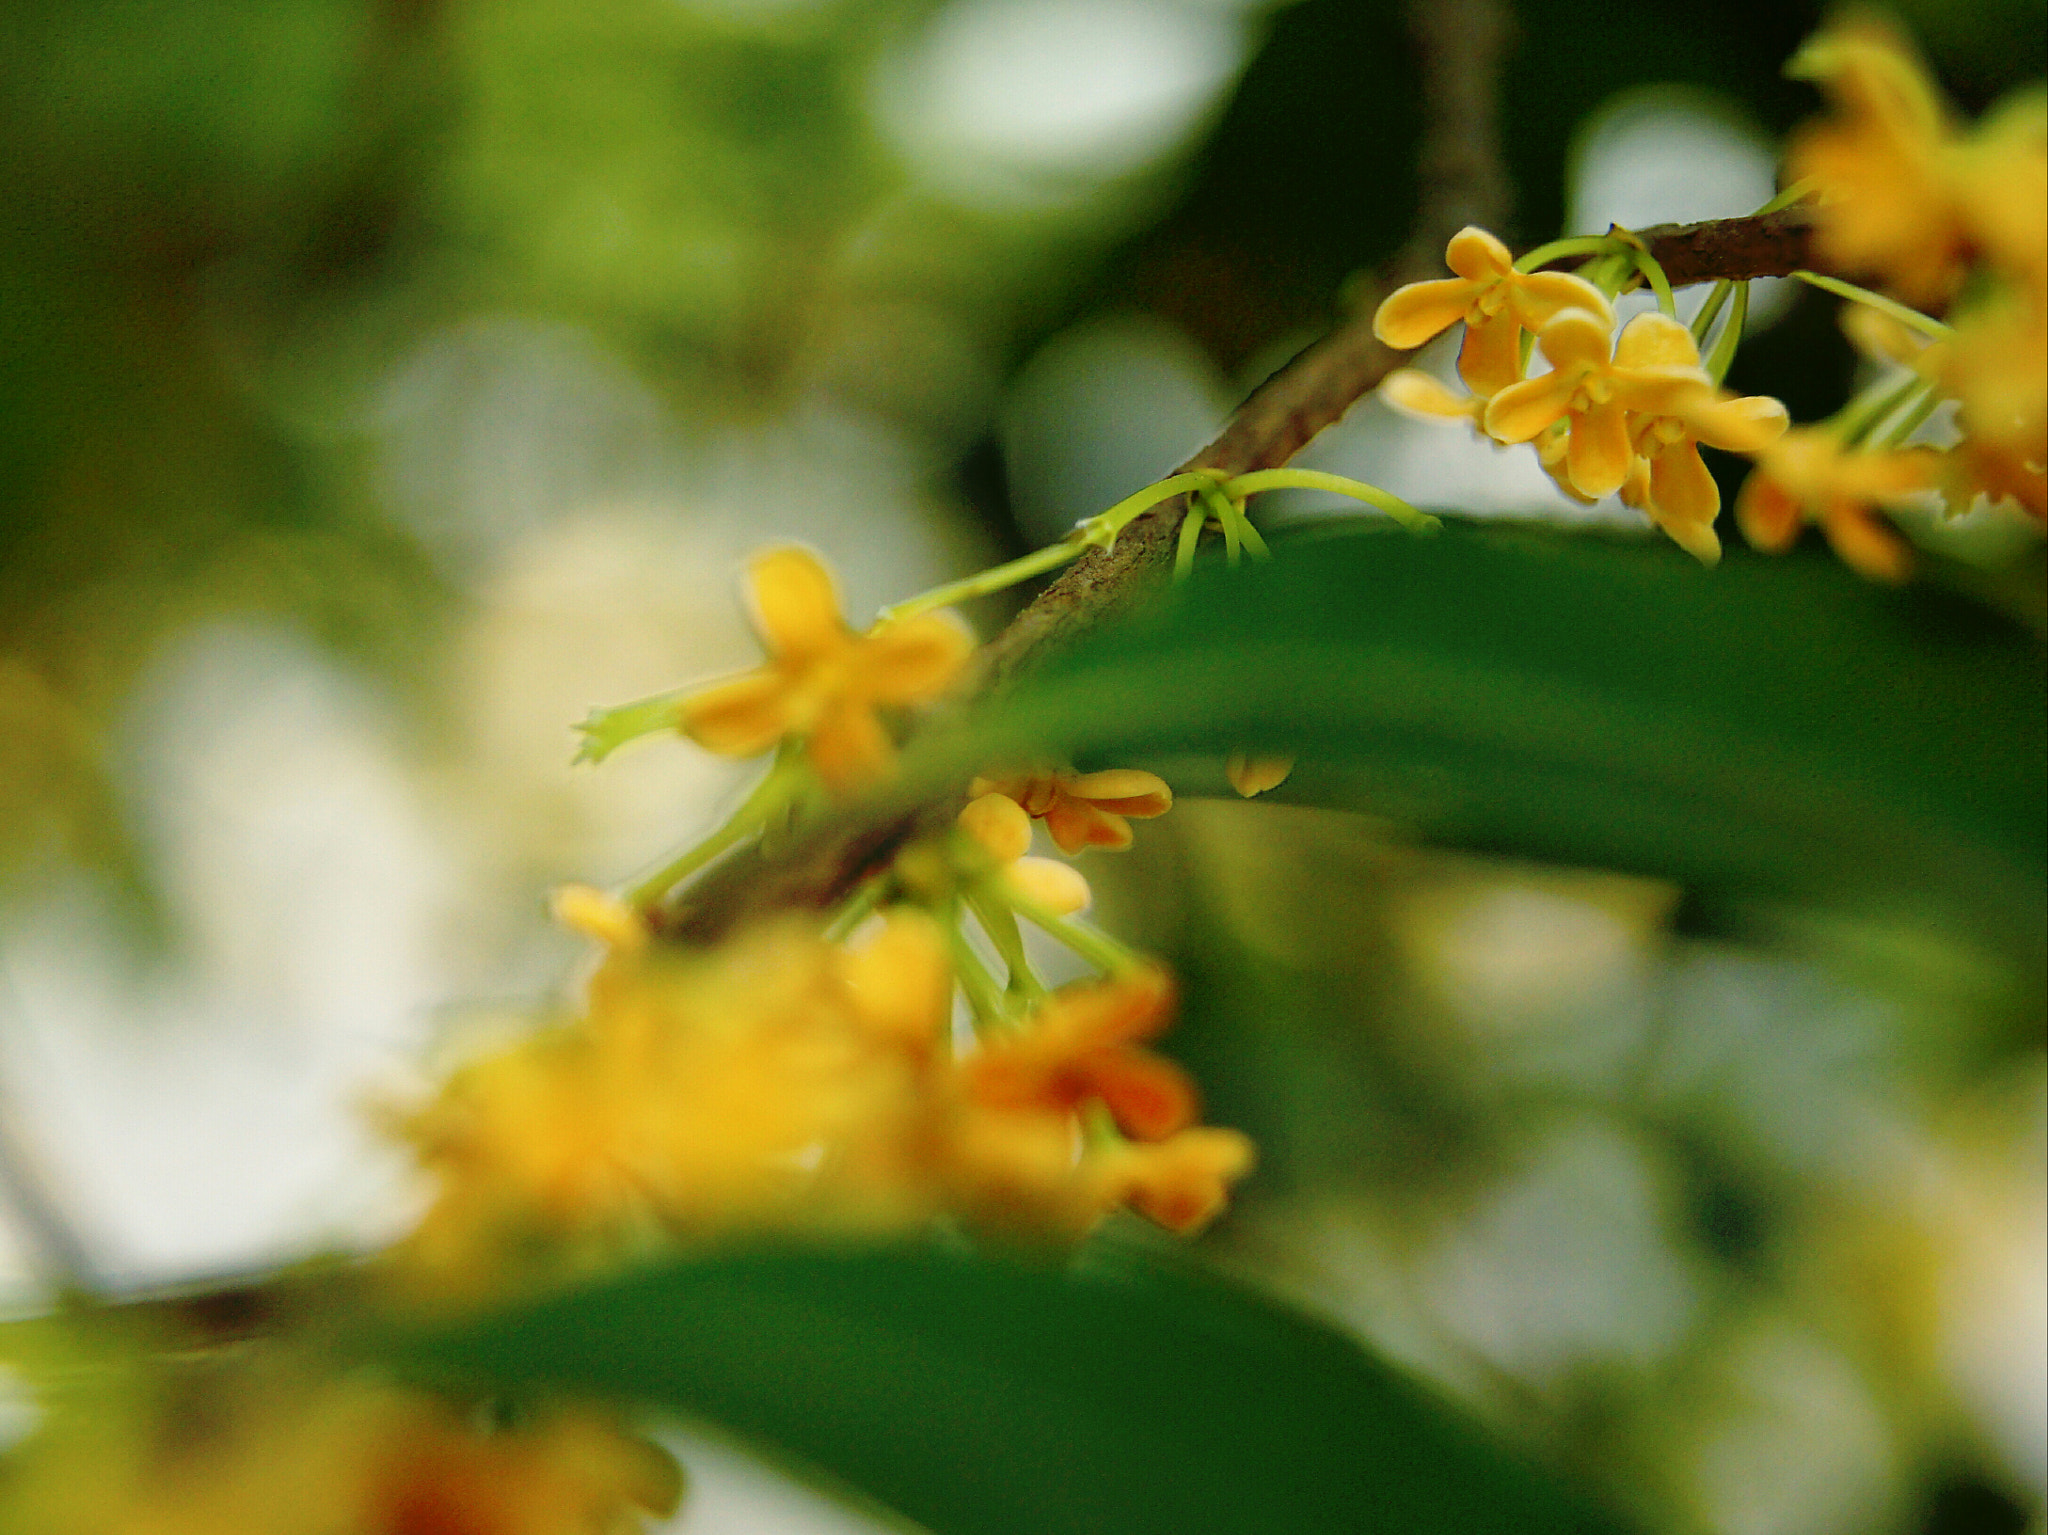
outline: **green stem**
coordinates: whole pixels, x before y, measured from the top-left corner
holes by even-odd
[[[1938,340],[1950,336],[1953,329],[1944,323],[1885,296],[1834,277],[1805,270],[1797,270],[1789,275],[1811,285],[1875,309],[1930,338]]]
[[[1716,282],[1706,302],[1696,316],[1690,327],[1696,345],[1702,345],[1736,286],[1732,280],[1723,279]]]
[[[1216,483],[1216,475],[1206,471],[1188,471],[1152,484],[1081,524],[1079,530],[1082,541],[1107,547],[1113,543],[1117,534],[1139,515],[1163,501]]]
[[[1882,380],[1851,400],[1829,424],[1846,446],[1860,445],[1873,429],[1889,418],[1927,384],[1918,375],[1910,374],[1894,386]]]
[[[827,926],[823,935],[826,941],[836,943],[844,940],[878,907],[892,883],[892,873],[886,871],[871,877],[856,888]]]
[[[1108,973],[1120,973],[1138,967],[1142,962],[1136,953],[1099,930],[1066,918],[1026,898],[1012,896],[1011,905],[1016,914],[1027,919],[1088,962]]]
[[[1249,519],[1242,502],[1233,502],[1233,509],[1240,537],[1248,551],[1257,559],[1270,561],[1271,553],[1263,537]]]
[[[1676,319],[1675,298],[1667,276],[1661,265],[1650,253],[1647,248],[1639,245],[1633,245],[1628,249],[1631,260],[1646,279],[1655,293],[1659,309],[1668,317]]]
[[[620,746],[645,735],[676,729],[679,723],[678,704],[697,688],[693,686],[670,690],[609,708],[594,709],[576,728],[584,738],[573,762],[600,763]]]
[[[1088,545],[1071,537],[1011,561],[926,591],[877,612],[876,624],[890,623],[1006,589],[1086,553]]]
[[[724,824],[631,888],[625,900],[639,912],[654,910],[675,887],[734,846],[760,833],[779,810],[787,806],[802,790],[807,769],[800,752],[785,744],[768,772]]]
[[[1239,533],[1239,522],[1233,501],[1213,484],[1201,490],[1200,494],[1210,516],[1214,517],[1224,537],[1227,565],[1234,569],[1240,563],[1242,543]]]
[[[1342,476],[1321,471],[1293,468],[1279,468],[1254,471],[1231,480],[1226,488],[1230,495],[1240,498],[1263,491],[1278,489],[1314,489],[1346,496],[1370,504],[1412,532],[1425,534],[1438,532],[1441,525],[1438,519],[1422,512],[1400,498],[1371,485]]]
[[[1514,271],[1525,274],[1532,272],[1552,261],[1567,256],[1583,254],[1594,255],[1613,253],[1618,243],[1609,235],[1560,238],[1539,246],[1514,261]]]
[[[969,896],[969,904],[1008,971],[1007,993],[1027,1006],[1035,1003],[1046,994],[1046,989],[1031,968],[1015,913],[1007,903],[1007,895],[998,896],[985,889]]]
[[[1806,177],[1782,190],[1768,202],[1757,209],[1754,216],[1761,216],[1780,211],[1803,199],[1814,192],[1818,184],[1818,178]]]
[[[1208,518],[1206,507],[1198,500],[1183,519],[1178,538],[1175,565],[1175,581],[1184,580],[1191,572],[1200,537]]]
[[[1729,318],[1722,330],[1706,363],[1706,370],[1717,386],[1724,381],[1731,367],[1746,326],[1749,305],[1750,285],[1746,280],[1736,285],[1735,299]]]
[[[1881,435],[1873,433],[1873,446],[1887,447],[1901,444],[1921,425],[1927,420],[1943,401],[1943,397],[1932,383],[1926,383],[1924,392],[1905,413],[1886,426]]]
[[[973,949],[960,925],[959,907],[955,903],[941,918],[946,930],[956,975],[975,1018],[978,1031],[1000,1026],[1009,1021],[1002,995],[992,976]]]

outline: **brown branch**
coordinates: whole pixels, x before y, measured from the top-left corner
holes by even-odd
[[[1410,240],[1385,280],[1361,295],[1351,315],[1254,389],[1213,442],[1180,467],[1240,473],[1283,465],[1381,382],[1407,356],[1381,344],[1372,333],[1372,313],[1394,285],[1440,274],[1441,254],[1451,235],[1470,222],[1500,227],[1507,203],[1492,108],[1501,53],[1508,43],[1508,25],[1496,0],[1415,0],[1410,17],[1423,65],[1427,129],[1420,154],[1427,191]],[[956,793],[934,803],[878,802],[864,815],[831,821],[771,853],[749,848],[705,874],[658,923],[666,935],[691,941],[711,940],[748,920],[778,910],[830,907],[912,840],[948,826],[963,801]],[[1166,578],[1188,503],[1177,497],[1134,519],[1110,550],[1092,550],[1069,566],[985,648],[985,687],[997,689],[1035,662],[1121,613]],[[1774,214],[1638,231],[1675,286],[1714,279],[1783,275],[1808,263],[1810,216],[1797,208]]]
[[[1739,280],[1784,276],[1801,269],[1813,269],[1816,259],[1811,248],[1814,223],[1810,209],[1801,204],[1771,213],[1682,225],[1659,225],[1633,232],[1644,241],[1674,287],[1721,279]]]

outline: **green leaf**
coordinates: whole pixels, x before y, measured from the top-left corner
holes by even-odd
[[[2038,639],[1948,592],[1874,587],[1827,560],[1736,558],[1709,572],[1663,544],[1455,525],[1431,541],[1348,530],[1280,539],[1270,566],[1202,572],[1132,621],[1090,636],[930,749],[935,771],[1058,752],[1101,763],[1239,748],[1298,752],[1303,764],[1280,798],[1370,811],[1430,840],[1523,856],[1672,877],[1705,893],[1844,902],[1898,917],[1938,916],[2032,953],[2042,944],[2047,833],[2043,663]]]
[[[1390,1535],[1587,1535],[1619,1529],[1507,1454],[1447,1406],[1331,1330],[1221,1281],[1122,1256],[1073,1272],[918,1248],[744,1254],[661,1268],[539,1302],[486,1322],[412,1341],[403,1352],[411,1366],[474,1384],[585,1390],[694,1412],[791,1452],[942,1535],[1262,1535],[1380,1532]]]

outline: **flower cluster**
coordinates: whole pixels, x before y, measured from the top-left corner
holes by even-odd
[[[486,1294],[513,1276],[546,1278],[612,1264],[677,1241],[767,1229],[853,1234],[909,1233],[943,1217],[1056,1237],[1075,1237],[1125,1202],[1177,1230],[1212,1217],[1251,1160],[1250,1144],[1234,1132],[1196,1126],[1195,1092],[1178,1068],[1138,1047],[1166,1026],[1172,992],[1162,972],[1148,966],[1048,994],[1027,1014],[956,1050],[950,1021],[953,982],[946,938],[930,916],[896,907],[853,944],[833,944],[798,922],[756,930],[707,955],[673,954],[649,942],[629,909],[582,889],[563,900],[560,913],[607,946],[579,1016],[470,1062],[402,1126],[436,1188],[423,1220],[395,1255],[399,1276],[431,1293]]]
[[[1416,370],[1397,370],[1382,387],[1389,402],[1420,415],[1467,420],[1496,443],[1536,445],[1541,463],[1568,495],[1585,502],[1620,492],[1683,548],[1708,564],[1718,559],[1721,547],[1713,526],[1721,506],[1718,488],[1698,453],[1701,444],[1748,454],[1764,448],[1786,430],[1787,414],[1777,400],[1736,397],[1715,385],[1690,329],[1661,313],[1640,314],[1616,332],[1609,294],[1574,273],[1518,272],[1505,245],[1483,230],[1468,227],[1453,238],[1445,256],[1457,278],[1406,285],[1383,302],[1374,318],[1375,334],[1389,346],[1413,349],[1462,319],[1466,329],[1458,369],[1473,394],[1463,399]],[[1525,377],[1523,335],[1550,365],[1547,371]]]
[[[1950,513],[2010,500],[2038,520],[2048,517],[2048,134],[2048,100],[2037,90],[2007,101],[1971,130],[1962,129],[1906,43],[1881,21],[1860,16],[1820,34],[1792,61],[1791,73],[1814,80],[1830,101],[1831,115],[1796,134],[1787,156],[1788,172],[1816,188],[1816,248],[1832,266],[1876,281],[1905,302],[1939,309],[1964,296],[1951,328],[1927,321],[1918,340],[1864,320],[1847,326],[1862,351],[1905,370],[1903,391],[1882,379],[1829,423],[1793,432],[1762,456],[1736,507],[1743,531],[1759,548],[1786,548],[1806,521],[1818,522],[1844,561],[1873,578],[1901,581],[1911,569],[1910,553],[1877,510],[1926,499],[1937,490]],[[1912,430],[1942,398],[1955,400],[1961,440],[1946,455],[1906,442]]]

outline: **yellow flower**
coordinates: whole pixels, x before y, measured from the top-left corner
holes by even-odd
[[[1961,402],[1957,423],[1964,432],[1963,459],[1978,487],[1995,499],[2008,494],[2037,519],[2048,517],[2048,493],[2044,493],[2044,467],[2048,467],[2048,307],[2004,295],[1979,304],[1962,318],[1941,362],[1942,380]]]
[[[1597,499],[1621,489],[1635,457],[1628,422],[1630,412],[1658,416],[1681,412],[1713,386],[1700,368],[1646,360],[1666,354],[1662,328],[1676,323],[1658,314],[1639,315],[1624,328],[1614,357],[1609,354],[1609,323],[1593,312],[1573,309],[1561,313],[1542,330],[1538,342],[1553,371],[1507,387],[1494,396],[1486,408],[1485,430],[1499,442],[1516,443],[1535,440],[1560,422],[1566,422],[1566,479],[1580,495]]]
[[[1806,127],[1793,139],[1786,158],[1789,179],[1815,179],[1821,190],[1815,246],[1828,266],[1848,272],[1875,273],[1910,302],[1923,306],[1944,304],[1962,279],[1970,242],[1952,180],[1953,131],[1946,108],[1905,41],[1883,22],[1863,15],[1813,37],[1788,66],[1788,73],[1817,81],[1835,111],[1831,119]]]
[[[1523,330],[1539,331],[1567,308],[1583,310],[1612,323],[1612,309],[1604,293],[1581,277],[1557,272],[1517,273],[1508,247],[1486,231],[1469,226],[1450,239],[1445,261],[1457,277],[1407,284],[1385,299],[1374,316],[1374,334],[1387,346],[1405,350],[1419,347],[1461,319],[1467,327],[1458,362],[1459,374],[1478,395],[1490,396],[1521,378],[1520,339]]]
[[[2043,301],[2048,279],[2048,95],[2038,86],[2012,97],[1989,113],[1955,155],[1953,175],[1956,194],[1975,244],[1993,270],[2037,306]]]
[[[984,792],[970,802],[959,816],[959,825],[996,864],[996,878],[1021,897],[1063,916],[1086,909],[1091,899],[1086,880],[1070,866],[1056,860],[1026,856],[1031,842],[1031,818],[1015,800],[1001,792]]]
[[[1943,456],[1927,447],[1870,451],[1845,449],[1833,435],[1818,427],[1793,429],[1763,451],[1737,498],[1736,517],[1747,540],[1758,548],[1777,552],[1792,545],[1806,519],[1816,520],[1843,561],[1869,579],[1902,582],[1911,571],[1911,556],[1902,540],[1876,515],[1876,507],[1900,503],[1935,487],[1941,473]]]
[[[1047,771],[1000,779],[978,778],[969,792],[976,796],[994,791],[1015,801],[1032,819],[1042,818],[1056,846],[1072,855],[1088,847],[1129,848],[1133,837],[1127,818],[1154,819],[1170,810],[1173,799],[1171,788],[1154,774],[1136,770],[1107,770],[1088,774]]]
[[[1701,562],[1712,566],[1720,557],[1720,543],[1712,528],[1721,506],[1718,486],[1698,453],[1701,443],[1728,451],[1755,454],[1783,434],[1789,419],[1783,403],[1767,397],[1738,397],[1710,386],[1682,394],[1667,403],[1666,414],[1639,413],[1631,418],[1630,438],[1637,460],[1621,491],[1626,502],[1643,510],[1660,529]],[[1688,327],[1660,314],[1643,314],[1625,328],[1615,347],[1617,368],[1692,370],[1700,366],[1696,343]]]
[[[1296,760],[1292,755],[1272,754],[1255,755],[1232,751],[1226,759],[1226,775],[1235,791],[1243,798],[1251,798],[1278,786],[1290,776]]]
[[[711,751],[735,757],[755,756],[789,737],[806,737],[810,758],[823,782],[837,790],[853,789],[888,770],[895,750],[876,713],[877,706],[904,706],[936,698],[959,674],[973,648],[962,626],[944,614],[920,614],[857,636],[846,627],[829,572],[809,550],[785,546],[756,556],[750,564],[748,578],[755,625],[771,657],[763,668],[688,696],[678,708],[681,730]]]
[[[1248,1173],[1257,1159],[1253,1143],[1239,1131],[1202,1125],[1186,1129],[1157,1144],[1119,1146],[1101,1155],[1099,1173],[1113,1202],[1126,1203],[1167,1230],[1186,1235],[1211,1221],[1227,1205],[1230,1186]]]

